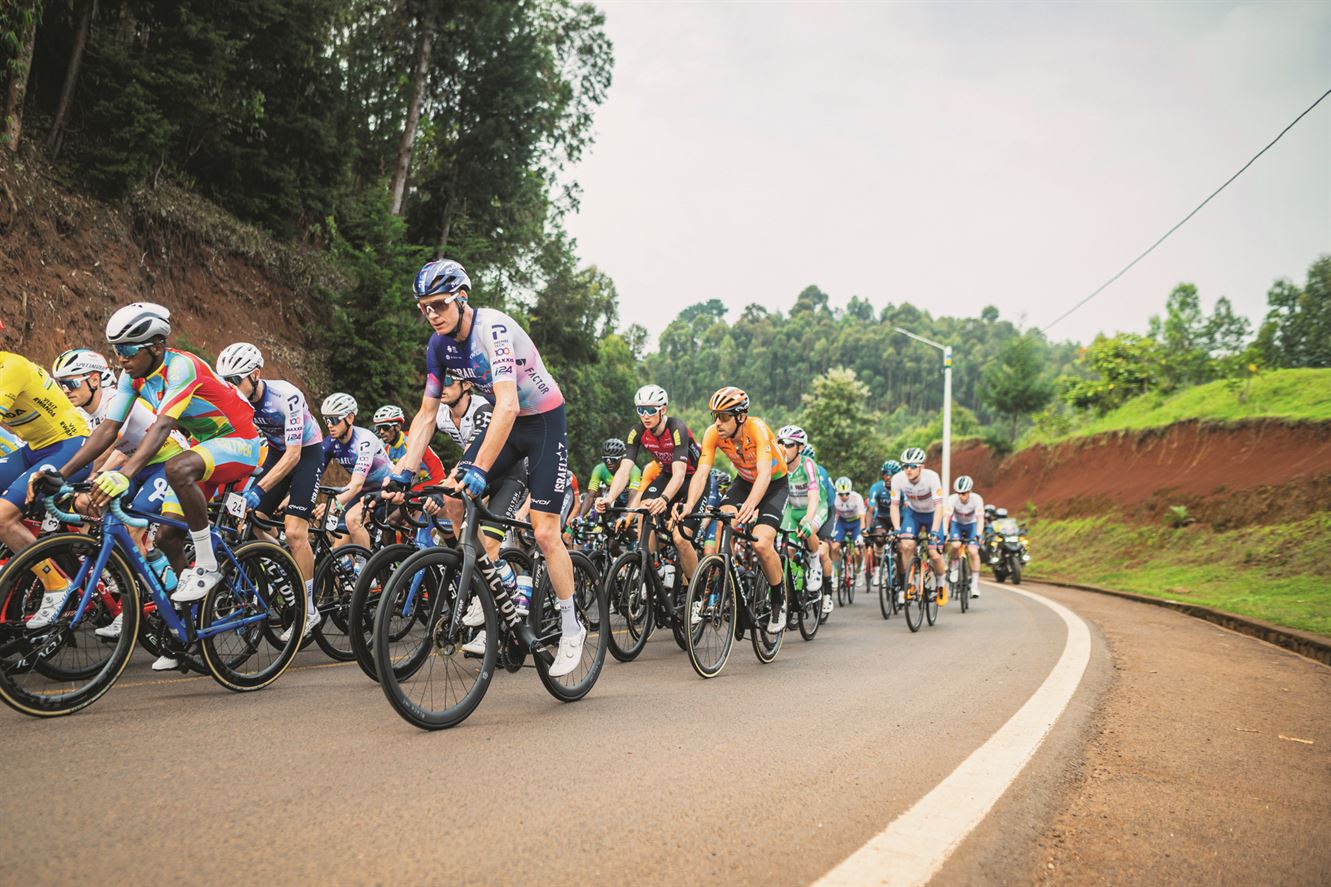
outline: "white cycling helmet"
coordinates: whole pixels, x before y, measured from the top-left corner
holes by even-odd
[[[340,419],[348,415],[352,415],[358,413],[358,405],[354,397],[345,393],[334,393],[323,400],[321,407],[321,415],[327,417],[333,417]]]
[[[155,303],[145,302],[136,302],[118,309],[106,323],[106,340],[112,344],[141,344],[149,342],[156,338],[168,336],[171,332],[170,313],[168,309]]]
[[[668,404],[668,396],[666,391],[658,385],[650,384],[639,388],[635,395],[635,406],[642,407],[665,408]]]
[[[954,489],[956,493],[961,494],[969,492],[973,489],[973,479],[969,476],[963,475],[956,478],[954,485]]]
[[[394,423],[401,425],[405,424],[405,415],[402,409],[395,405],[383,405],[375,412],[372,419],[372,423],[377,426],[381,424]]]
[[[853,485],[852,481],[849,477],[843,476],[836,479],[835,484],[835,491],[839,494],[844,493],[848,494],[852,491]]]
[[[778,442],[782,444],[791,443],[798,444],[801,448],[808,443],[808,437],[806,432],[800,427],[796,425],[789,425],[781,427],[776,435]]]
[[[912,447],[904,450],[900,457],[900,461],[904,467],[917,467],[923,465],[926,460],[926,455],[924,450],[917,447]]]
[[[245,342],[236,342],[224,348],[217,358],[215,368],[218,375],[223,378],[238,376],[247,376],[255,370],[264,366],[264,360],[260,351],[255,345]]]
[[[65,351],[58,356],[53,363],[51,373],[52,377],[59,379],[65,379],[85,376],[94,372],[105,374],[110,372],[109,364],[101,354],[88,349],[79,348]]]

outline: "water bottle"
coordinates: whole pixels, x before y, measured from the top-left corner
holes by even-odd
[[[157,548],[151,548],[146,558],[148,566],[160,580],[168,594],[175,590],[177,586],[177,578],[164,552]]]
[[[663,561],[658,570],[658,574],[664,589],[669,590],[673,589],[675,581],[676,569],[674,564],[668,561]]]
[[[530,608],[530,603],[532,598],[533,584],[531,576],[526,574],[520,574],[516,576],[516,582],[517,590],[514,596],[514,600],[515,606],[519,613],[527,613]]]
[[[792,578],[792,586],[797,589],[802,589],[804,585],[805,570],[798,559],[792,559],[790,563]]]
[[[516,573],[509,562],[501,559],[495,565],[496,572],[505,589],[511,594],[515,594],[518,587]]]

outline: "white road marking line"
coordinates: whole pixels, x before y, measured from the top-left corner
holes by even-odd
[[[842,887],[846,885],[918,885],[928,883],[963,840],[982,820],[1025,767],[1067,705],[1081,681],[1090,659],[1090,631],[1080,618],[1058,603],[1020,588],[994,586],[1035,600],[1055,612],[1067,626],[1066,648],[1045,680],[1023,706],[993,735],[944,780],[868,842],[816,882],[817,887]]]

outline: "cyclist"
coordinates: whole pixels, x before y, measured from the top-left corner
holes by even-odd
[[[406,453],[408,439],[404,428],[406,420],[401,408],[392,404],[381,406],[372,417],[373,430],[384,444],[390,460],[394,464]],[[427,445],[421,465],[416,473],[413,488],[418,489],[427,486],[436,486],[442,483],[446,475],[441,459],[431,446]]]
[[[890,488],[892,477],[901,470],[900,463],[895,460],[886,460],[880,468],[881,479],[871,485],[866,503],[867,509],[866,527],[868,528],[878,559],[878,565],[872,580],[876,585],[881,581],[882,559],[884,555],[882,549],[886,536],[894,532],[890,517],[890,503],[895,498]],[[887,551],[887,556],[894,556],[893,547]]]
[[[806,581],[810,591],[816,592],[822,589],[824,572],[824,557],[818,532],[829,516],[829,504],[821,489],[819,474],[813,459],[803,453],[809,439],[803,429],[794,425],[786,425],[777,432],[776,439],[781,448],[788,482],[788,495],[783,510],[781,530],[795,532],[805,545],[809,553]],[[823,594],[823,613],[830,613],[831,595]]]
[[[369,533],[365,526],[363,502],[365,497],[380,490],[393,468],[382,441],[368,429],[353,424],[359,408],[356,400],[349,394],[339,392],[328,396],[321,404],[321,414],[328,432],[323,442],[323,465],[335,460],[351,475],[348,483],[335,498],[344,513],[348,535],[336,543],[334,547],[352,543],[369,548]],[[323,520],[325,506],[321,502],[314,510],[314,520]],[[407,472],[407,482],[414,481],[415,470]],[[419,466],[421,455],[412,463]]]
[[[620,469],[627,463],[628,473],[627,490],[622,490],[613,498],[606,492],[605,497],[618,507],[625,507],[632,495],[637,493],[640,487],[642,473],[632,461],[626,458],[627,447],[624,441],[617,438],[610,438],[603,442],[601,450],[602,462],[595,465],[588,483],[587,493],[578,517],[585,517],[597,500],[596,493],[604,487],[609,490],[614,488],[614,481]]]
[[[254,424],[267,443],[267,453],[256,480],[243,494],[249,507],[265,517],[271,517],[285,501],[283,524],[286,544],[300,571],[305,590],[306,610],[305,635],[310,634],[322,618],[313,600],[314,555],[309,539],[309,523],[312,517],[317,489],[324,465],[323,435],[300,389],[290,382],[263,378],[264,358],[259,348],[249,342],[236,342],[223,349],[214,364],[217,374],[234,387],[254,409]]]
[[[703,500],[703,507],[710,509],[718,507],[728,488],[732,478],[727,472],[714,468],[709,473],[707,491]],[[719,523],[714,519],[709,518],[701,525],[699,534],[704,541],[704,554],[712,554],[716,552],[719,532]]]
[[[943,490],[941,480],[933,470],[922,468],[927,455],[921,448],[908,448],[901,455],[902,471],[893,476],[890,488],[894,496],[890,503],[890,514],[894,531],[899,534],[899,546],[902,564],[908,563],[916,545],[916,535],[921,526],[929,529],[928,559],[936,577],[939,591],[938,602],[941,606],[947,603],[947,592],[942,553]]]
[[[639,388],[633,398],[641,427],[634,427],[629,433],[626,444],[626,462],[635,462],[641,449],[646,449],[654,461],[643,475],[638,498],[653,515],[667,513],[683,500],[697,469],[700,449],[690,429],[682,419],[669,415],[669,400],[666,390],[652,383]],[[684,580],[691,579],[698,560],[695,544],[684,537],[682,527],[676,522],[671,525],[671,534],[678,553]],[[596,506],[602,511],[631,479],[631,473],[621,464],[609,491]],[[700,528],[700,521],[692,519],[684,523],[694,535]],[[655,535],[649,541],[655,551]]]
[[[567,431],[563,394],[553,377],[548,373],[532,340],[513,319],[495,309],[471,307],[468,302],[472,283],[461,264],[443,259],[424,264],[414,282],[414,292],[418,306],[433,331],[426,350],[427,380],[421,406],[411,426],[407,455],[398,464],[394,482],[404,483],[403,468],[419,461],[440,406],[440,393],[445,375],[469,380],[494,402],[489,426],[471,442],[460,466],[457,487],[476,497],[486,490],[491,472],[499,477],[526,458],[531,499],[530,518],[557,598],[561,619],[561,641],[549,674],[561,678],[579,665],[587,632],[575,611],[573,567],[562,541],[560,511],[569,485]]]
[[[35,537],[22,520],[24,507],[31,498],[30,479],[44,469],[63,462],[82,447],[89,433],[88,423],[43,368],[22,356],[8,351],[0,351],[0,423],[23,441],[24,445],[0,459],[0,539],[13,555],[35,542]],[[42,605],[26,624],[31,628],[45,628],[59,614],[71,583],[54,562],[47,560],[34,570],[44,589]],[[72,480],[81,480],[88,472],[81,465],[79,471],[70,475]]]
[[[973,478],[962,474],[954,483],[954,493],[948,497],[945,509],[948,523],[947,537],[953,558],[957,556],[962,545],[966,545],[966,555],[971,564],[970,595],[973,599],[979,597],[978,578],[980,571],[979,541],[982,535],[985,522],[985,504],[981,495],[973,491]],[[949,582],[955,582],[956,575],[949,575]]]
[[[718,446],[735,466],[737,475],[721,502],[722,509],[736,513],[737,524],[752,526],[754,552],[768,582],[772,609],[767,630],[771,634],[783,630],[787,617],[781,559],[775,547],[776,530],[781,524],[788,487],[786,464],[773,432],[761,419],[749,416],[750,398],[739,388],[728,386],[717,390],[708,401],[713,421],[704,434],[697,469],[689,486],[686,503],[676,506],[676,518],[693,512],[708,486],[708,478]]]
[[[857,550],[863,545],[863,531],[865,512],[865,501],[859,493],[853,491],[853,483],[849,477],[841,476],[835,482],[836,497],[833,501],[833,510],[835,514],[835,523],[831,543],[831,558],[834,563],[840,558],[840,546],[848,537]]]
[[[112,445],[132,413],[136,399],[144,401],[157,416],[138,447],[119,469],[101,473],[91,500],[95,508],[128,491],[131,479],[146,467],[178,428],[196,441],[190,448],[171,457],[163,464],[164,475],[182,511],[195,551],[195,565],[185,570],[184,535],[173,527],[161,526],[156,540],[180,578],[170,598],[179,604],[202,600],[222,576],[211,541],[208,499],[223,485],[246,480],[258,467],[265,451],[248,402],[196,355],[167,346],[171,328],[169,310],[155,303],[133,303],[114,312],[105,329],[123,370],[106,418],[82,446],[59,470],[43,473],[43,485],[57,490],[66,478],[74,476]]]

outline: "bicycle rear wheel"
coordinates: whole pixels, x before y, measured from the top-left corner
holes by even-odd
[[[482,655],[465,654],[462,647],[474,633],[459,621],[456,633],[450,631],[453,613],[459,604],[461,553],[450,549],[434,548],[422,550],[408,558],[389,580],[376,611],[372,649],[380,685],[391,706],[402,718],[420,729],[434,730],[452,727],[465,720],[482,700],[494,674],[500,640],[495,603],[476,570],[466,597],[475,595],[481,603],[486,641]]]
[[[959,600],[961,613],[968,612],[970,604],[970,566],[968,557],[963,549],[961,556],[961,562],[958,569],[959,583],[953,590]]]
[[[903,607],[907,624],[912,633],[918,632],[924,622],[924,596],[923,573],[929,567],[916,554],[912,559],[907,576]]]
[[[541,655],[535,658],[537,673],[548,692],[557,699],[566,702],[576,701],[584,697],[593,687],[602,671],[609,642],[609,606],[605,586],[590,559],[580,552],[570,552],[575,582],[573,597],[578,618],[587,633],[583,646],[582,659],[572,672],[560,677],[549,675],[549,665]],[[554,645],[558,645],[560,634],[560,615],[557,608],[557,598],[546,569],[543,576],[541,590],[532,603],[529,620],[538,637],[551,639]]]
[[[609,606],[608,635],[610,653],[620,662],[630,662],[641,653],[650,635],[654,620],[650,599],[649,582],[642,568],[643,554],[633,550],[621,555],[611,567],[606,577],[605,586]]]
[[[335,549],[319,563],[314,574],[313,591],[315,605],[322,618],[312,633],[317,644],[334,661],[351,661],[356,657],[351,641],[350,604],[359,576],[371,555],[370,549],[359,545],[349,544]]]
[[[765,580],[760,571],[750,580],[751,584],[749,590],[753,604],[755,623],[751,628],[750,636],[755,655],[761,663],[768,664],[776,658],[785,634],[784,625],[774,634],[767,630],[772,608],[771,598]],[[790,600],[789,589],[786,588],[787,600]]]
[[[939,610],[937,585],[939,578],[933,572],[932,568],[926,564],[922,570],[924,610],[926,619],[930,626],[935,626]]]
[[[74,591],[61,614],[48,628],[29,631],[23,620],[40,606],[44,589],[31,569],[49,559],[70,578],[76,576],[81,566],[98,558],[103,540],[73,533],[43,537],[11,560],[0,575],[0,601],[23,602],[21,610],[9,613],[0,624],[0,701],[24,714],[36,717],[52,717],[70,714],[92,704],[114,685],[131,656],[137,637],[141,611],[135,577],[119,550],[112,550],[101,576],[94,578],[94,586],[82,617],[73,621],[83,595]],[[116,605],[122,615],[122,631],[112,642],[95,636],[95,629],[111,623]]]
[[[414,544],[400,543],[387,546],[374,553],[364,566],[354,588],[348,608],[347,620],[349,641],[356,660],[363,673],[372,680],[378,681],[372,650],[373,631],[375,614],[383,590],[393,574],[407,558],[418,550]],[[406,631],[407,627],[401,627],[399,631]]]
[[[690,620],[691,627],[686,636],[689,660],[696,673],[705,678],[715,677],[723,669],[728,659],[734,639],[738,615],[736,590],[731,574],[722,555],[712,554],[701,559],[689,584],[685,599],[684,617]],[[695,609],[699,614],[700,621],[694,626],[691,621]]]
[[[287,669],[299,649],[304,627],[305,612],[303,607],[292,608],[293,628],[286,641],[274,643],[267,626],[273,609],[284,601],[303,599],[303,583],[296,562],[285,549],[273,542],[253,541],[235,548],[232,552],[239,567],[227,560],[223,563],[223,577],[204,600],[199,619],[199,645],[210,674],[222,686],[237,692],[248,692],[268,686]]]
[[[846,590],[847,605],[853,605],[855,594],[855,588],[858,578],[858,568],[857,570],[858,559],[853,555],[854,550],[849,541],[844,543],[846,551],[853,552],[850,556],[846,557],[847,563],[843,571],[847,575]]]

